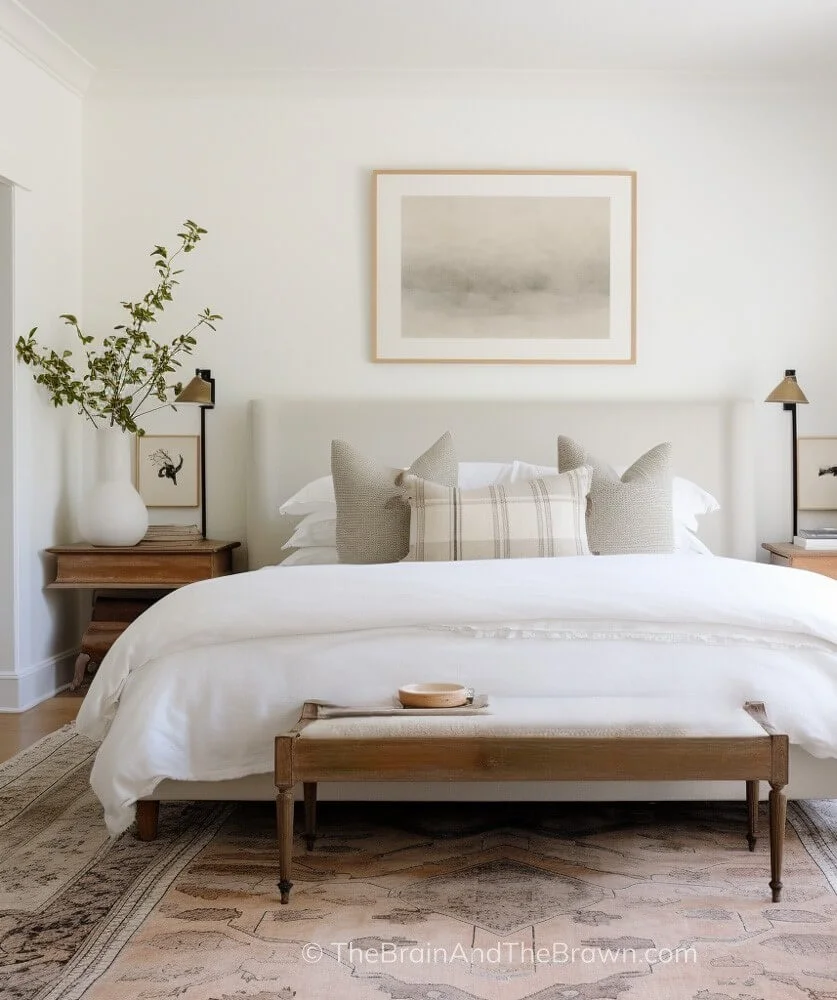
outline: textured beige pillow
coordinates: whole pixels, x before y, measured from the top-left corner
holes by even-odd
[[[621,477],[607,464],[587,454],[581,446],[567,437],[558,436],[558,469],[563,472],[582,466],[592,467],[592,473],[586,522],[588,541],[591,550],[597,554],[666,553],[675,551],[672,503],[671,444],[663,443],[651,449],[630,466]]]
[[[331,461],[336,507],[336,539],[340,561],[346,563],[383,563],[400,561],[407,553],[409,545],[410,511],[402,486],[396,483],[403,470],[383,466],[343,441],[332,441]],[[458,465],[450,434],[446,433],[408,467],[407,473],[450,486],[457,485]]]
[[[589,486],[589,469],[580,468],[566,474],[468,490],[444,487],[410,475],[403,476],[411,511],[408,561],[440,561],[589,555],[585,525],[586,500]]]

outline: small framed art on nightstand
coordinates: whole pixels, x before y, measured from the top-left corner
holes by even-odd
[[[137,488],[146,507],[197,507],[200,502],[200,476],[199,435],[155,435],[147,434],[137,437],[136,461],[137,469]]]

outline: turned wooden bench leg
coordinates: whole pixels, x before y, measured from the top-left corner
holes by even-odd
[[[757,841],[758,825],[759,791],[759,780],[748,780],[746,783],[746,792],[748,815],[748,829],[747,838],[749,850],[753,853]]]
[[[142,841],[152,841],[156,839],[158,832],[159,800],[139,800],[137,804],[136,820],[137,824],[137,838]]]
[[[317,792],[317,782],[303,782],[304,794],[305,816],[305,830],[306,846],[309,851],[313,850],[315,841],[317,835],[316,826]]]
[[[292,856],[293,837],[294,804],[293,787],[278,789],[276,800],[276,813],[280,860],[280,879],[278,883],[281,904],[288,904],[289,896],[293,884],[290,880]]]
[[[780,902],[783,884],[781,880],[786,819],[786,797],[783,792],[784,784],[771,783],[771,790],[769,794],[770,850],[771,872],[770,887],[772,891],[772,902]]]

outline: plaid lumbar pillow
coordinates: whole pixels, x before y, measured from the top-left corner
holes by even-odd
[[[405,473],[401,479],[411,509],[409,550],[406,561],[440,561],[589,555],[585,523],[586,500],[589,488],[589,470],[582,467],[566,474],[468,490],[446,487]]]

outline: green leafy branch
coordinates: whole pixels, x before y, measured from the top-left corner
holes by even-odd
[[[178,235],[179,245],[171,254],[164,246],[156,245],[150,254],[159,280],[138,302],[122,301],[121,305],[128,315],[125,323],[117,325],[98,347],[92,347],[94,337],[85,333],[74,314],[62,314],[61,319],[75,331],[84,354],[84,366],[80,373],[72,364],[73,351],[41,348],[35,338],[37,327],[17,339],[16,350],[19,360],[33,368],[35,381],[47,389],[54,406],[72,405],[96,426],[115,426],[140,435],[144,433],[137,420],[158,406],[142,409],[150,402],[168,405],[183,386],[171,378],[198,343],[195,334],[204,326],[215,332],[220,315],[207,308],[198,314],[195,323],[185,332],[164,343],[150,336],[149,329],[173,299],[173,291],[184,269],[175,267],[178,258],[193,251],[207,230],[187,219]]]

